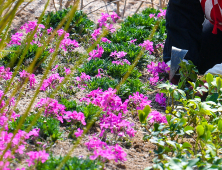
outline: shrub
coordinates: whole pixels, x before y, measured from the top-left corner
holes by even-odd
[[[61,170],[95,170],[102,169],[102,164],[100,162],[91,160],[88,158],[84,159],[75,157],[70,157],[62,167]],[[36,167],[37,170],[49,170],[56,169],[60,164],[64,158],[62,157],[57,158],[50,156],[50,158],[44,163],[39,162],[37,166]]]

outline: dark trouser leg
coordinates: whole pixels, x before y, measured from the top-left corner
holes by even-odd
[[[163,58],[165,62],[169,61],[171,56],[171,50],[172,46],[179,48],[188,50],[188,52],[185,58],[185,59],[190,60],[196,65],[199,65],[199,54],[201,42],[201,40],[202,24],[204,20],[204,14],[199,0],[170,0],[168,5],[166,17],[166,21],[167,37],[164,48],[163,54]]]
[[[200,54],[200,58],[201,64],[200,62],[200,67],[198,68],[200,73],[203,74],[209,69],[213,67],[216,64],[218,64],[222,63],[222,30],[221,32],[218,28],[218,33],[216,34],[212,34],[213,26],[208,20],[205,20],[204,24],[203,25],[202,38]]]

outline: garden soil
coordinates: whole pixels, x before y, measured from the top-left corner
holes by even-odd
[[[105,163],[105,169],[110,170],[119,170],[123,169],[132,170],[141,170],[147,167],[152,165],[152,159],[154,158],[154,154],[155,146],[150,143],[143,140],[143,136],[145,132],[141,127],[137,116],[134,118],[130,112],[126,116],[128,120],[135,123],[135,130],[137,130],[135,137],[133,137],[131,142],[132,144],[130,147],[122,146],[127,154],[127,161],[123,163],[109,162]],[[16,28],[20,28],[25,22],[30,21],[37,20],[44,8],[44,4],[46,3],[46,0],[36,0],[31,3],[23,10],[16,16],[12,24],[12,28],[16,31]],[[108,1],[97,0],[82,9],[86,14],[91,13],[87,16],[96,23],[101,14],[109,12],[116,11],[116,4]],[[65,156],[68,152],[73,146],[73,140],[68,139],[68,133],[65,128],[62,127],[61,129],[64,133],[63,140],[57,140],[55,144],[51,148],[53,155],[60,155]],[[98,133],[101,130],[96,126],[94,126],[83,139],[79,145],[74,151],[72,155],[80,157],[85,157],[90,153],[87,149],[84,144],[88,139],[88,137],[92,135],[96,132]],[[21,113],[26,109],[33,95],[34,95],[33,90],[27,90],[18,105]],[[119,20],[118,23],[121,23],[125,17],[133,15],[137,9],[140,3],[140,1],[131,2],[127,3],[124,18]],[[152,109],[159,111],[162,113],[165,111],[155,102],[155,96],[158,90],[154,89],[147,92],[149,100],[152,100]],[[57,11],[60,8],[59,1],[55,0],[55,7],[51,1],[47,11],[55,11],[56,6]],[[144,70],[142,78],[143,83],[146,83],[150,75]],[[84,96],[84,91],[78,93],[72,97],[76,100],[78,100]],[[42,92],[41,91],[35,102],[34,106],[42,97],[46,97],[46,93]],[[124,4],[123,0],[120,3],[120,12],[122,15]],[[139,11],[141,11],[146,8],[151,6],[148,4],[144,4]],[[84,5],[85,5],[93,1],[91,0],[84,0]],[[40,80],[42,75],[37,75],[37,81]],[[63,1],[63,9],[67,1],[68,0]],[[106,7],[99,8],[107,4],[111,4]],[[92,12],[98,8],[100,9],[94,12]],[[117,23],[116,28],[120,27]],[[26,1],[23,6],[28,3]]]

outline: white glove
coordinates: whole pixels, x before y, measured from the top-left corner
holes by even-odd
[[[205,72],[205,74],[212,73],[210,74],[217,75],[222,75],[222,62],[221,64],[217,64],[213,67]]]

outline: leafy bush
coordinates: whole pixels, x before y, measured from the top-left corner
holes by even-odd
[[[88,37],[93,29],[94,29],[95,25],[93,22],[94,21],[89,20],[86,14],[81,11],[76,11],[76,12],[70,24],[67,32],[69,32],[71,38],[76,40],[79,42],[88,41],[89,38]],[[43,24],[48,28],[53,27],[51,28],[56,28],[62,20],[68,13],[70,11],[71,7],[70,8],[57,11],[58,12],[51,12],[47,14],[43,17],[42,24]]]
[[[94,160],[90,160],[89,158],[84,159],[75,157],[72,157],[68,159],[61,169],[62,170],[95,170],[102,169],[102,164],[99,162]],[[50,157],[47,161],[43,163],[39,162],[36,167],[37,170],[49,170],[56,169],[62,161],[65,158],[61,157],[57,158],[50,156]]]
[[[108,65],[111,62],[103,59],[95,58],[94,60],[90,60],[89,62],[84,63],[84,65],[80,68],[78,68],[78,74],[80,75],[81,72],[85,72],[86,74],[87,75],[94,76],[98,74],[98,69],[106,69]]]
[[[102,90],[106,90],[111,87],[111,88],[115,88],[117,86],[118,82],[118,80],[116,79],[112,79],[108,77],[104,77],[100,78],[93,78],[92,81],[88,82],[87,86],[90,91],[95,90],[99,88],[104,89]]]
[[[37,121],[36,124],[31,128],[33,129],[35,128],[40,129],[39,135],[44,139],[47,139],[48,137],[54,142],[61,137],[61,133],[59,130],[60,121],[56,120],[58,119],[48,117],[48,118],[41,116],[40,116]],[[32,114],[27,117],[26,117],[25,121],[22,126],[21,129],[22,130],[26,130],[31,123],[34,119],[36,115],[34,114]],[[10,122],[9,127],[10,131],[13,132],[16,128],[21,118],[20,118],[15,121]]]
[[[112,77],[116,79],[121,79],[128,71],[130,67],[131,66],[126,64],[122,65],[110,64],[107,69],[107,74]],[[134,68],[131,73],[129,77],[132,78],[138,78],[142,75],[138,70],[137,68]]]
[[[62,104],[67,108],[64,110],[68,111],[72,111],[76,110],[77,106],[77,102],[74,100],[72,100],[70,101],[64,98],[63,97],[60,101],[60,104]]]
[[[4,67],[9,67],[12,69],[16,66],[21,58],[22,54],[23,54],[25,49],[25,45],[17,46],[19,45],[13,45],[15,46],[11,46],[8,50],[10,51],[4,58],[0,60],[0,64],[6,66]],[[22,67],[26,67],[30,65],[35,57],[36,54],[38,49],[39,48],[37,44],[32,44],[34,45],[30,45],[30,46],[27,53],[24,58],[23,62],[22,63]],[[44,67],[44,63],[42,63],[43,59],[47,58],[49,55],[49,51],[45,50],[44,50],[40,57],[38,59],[35,65],[35,68],[42,68]]]

